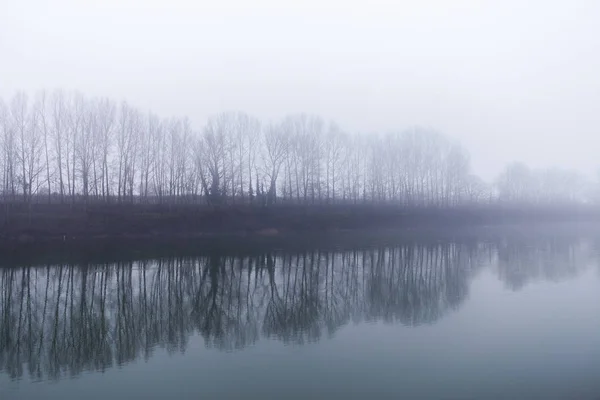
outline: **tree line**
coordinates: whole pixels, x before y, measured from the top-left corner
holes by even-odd
[[[135,203],[272,204],[276,203],[313,204],[385,203],[416,206],[452,206],[477,203],[508,202],[582,201],[594,197],[584,179],[578,173],[556,169],[535,173],[520,164],[511,165],[491,184],[472,173],[469,154],[459,143],[433,130],[418,127],[384,134],[350,134],[334,123],[316,115],[300,114],[289,115],[276,122],[262,123],[256,118],[242,112],[226,112],[210,117],[202,130],[194,130],[188,118],[162,118],[151,112],[143,112],[125,102],[119,103],[106,98],[90,98],[76,92],[72,93],[57,90],[52,92],[41,91],[31,97],[20,91],[7,101],[0,100],[0,191],[4,202],[42,202],[57,203],[92,202]]]

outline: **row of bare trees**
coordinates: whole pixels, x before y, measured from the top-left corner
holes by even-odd
[[[106,98],[87,98],[78,93],[67,93],[59,90],[51,93],[39,92],[32,98],[21,91],[5,102],[0,99],[0,167],[2,174],[0,189],[5,201],[70,202],[78,201],[149,202],[271,203],[278,202],[310,203],[387,202],[450,205],[465,201],[479,201],[486,197],[486,186],[470,173],[468,154],[461,146],[430,130],[418,129],[383,135],[352,135],[318,116],[302,114],[291,115],[276,123],[262,124],[259,120],[241,112],[228,112],[210,117],[202,132],[195,131],[187,118],[162,119],[152,113],[141,112],[125,103],[118,104]]]
[[[0,191],[4,201],[90,202],[209,203],[246,203],[271,204],[277,202],[305,204],[324,203],[385,203],[448,206],[496,201],[523,202],[558,201],[578,201],[591,198],[590,184],[574,172],[559,170],[533,171],[521,164],[510,164],[491,186],[471,173],[468,153],[461,145],[432,130],[418,128],[378,135],[349,134],[334,123],[314,115],[298,114],[290,115],[275,123],[262,124],[258,119],[241,112],[228,112],[212,116],[201,131],[194,130],[187,118],[160,119],[156,114],[142,112],[125,103],[118,104],[106,98],[88,98],[78,93],[68,93],[58,90],[51,93],[40,92],[31,98],[25,93],[19,92],[6,102],[0,99]]]

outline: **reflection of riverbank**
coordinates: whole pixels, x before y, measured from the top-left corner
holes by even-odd
[[[546,252],[517,250],[522,243],[480,244],[471,242],[403,246],[355,251],[333,252],[311,252],[275,255],[267,253],[250,257],[235,257],[216,255],[191,258],[173,258],[149,262],[0,269],[0,370],[14,378],[26,375],[55,378],[76,375],[85,370],[99,371],[140,358],[150,358],[155,347],[164,347],[169,351],[184,351],[190,334],[198,333],[204,337],[206,345],[225,350],[242,349],[264,337],[300,344],[333,334],[338,328],[351,321],[383,321],[411,326],[435,322],[449,311],[458,308],[467,297],[470,279],[483,265],[500,258],[501,277],[509,276],[502,265],[525,265],[532,259],[544,259]],[[553,256],[559,259],[571,254],[582,254],[584,248],[575,241],[555,246]],[[506,260],[503,255],[507,250],[511,258]],[[576,271],[579,258],[573,258]],[[543,277],[536,273],[532,279]]]

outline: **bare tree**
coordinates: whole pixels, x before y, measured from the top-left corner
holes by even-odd
[[[249,125],[245,138],[247,144],[248,154],[246,160],[247,164],[248,194],[251,204],[258,189],[257,185],[253,190],[253,177],[252,173],[257,170],[257,156],[261,150],[264,144],[264,138],[260,123],[257,119],[253,119]]]
[[[23,92],[19,92],[14,97],[11,104],[11,113],[16,134],[16,159],[18,166],[19,175],[17,177],[22,189],[23,201],[27,203],[31,202],[33,194],[37,193],[40,185],[40,176],[44,169],[42,160],[43,144],[38,125],[38,114],[35,109],[29,110],[27,97]]]
[[[336,199],[336,184],[340,181],[339,177],[340,173],[340,165],[343,152],[343,147],[345,143],[345,135],[336,123],[330,123],[325,142],[325,147],[324,151],[325,157],[325,172],[326,192],[325,196],[328,202],[330,201],[335,203]]]
[[[181,186],[180,191],[185,198],[190,198],[186,201],[193,199],[198,191],[199,185],[199,177],[192,173],[194,168],[190,167],[192,163],[193,153],[190,149],[194,133],[192,130],[190,120],[186,117],[182,119],[182,132],[180,149],[178,157],[178,169],[181,176],[180,185]]]
[[[18,92],[13,98],[11,102],[11,113],[12,121],[16,134],[16,155],[19,173],[18,180],[22,189],[23,200],[27,201],[28,187],[27,175],[26,170],[29,163],[28,160],[28,140],[30,126],[28,126],[28,122],[30,123],[33,121],[28,121],[28,100],[27,95],[23,92]]]
[[[52,119],[51,126],[54,142],[54,148],[56,155],[55,161],[57,167],[59,191],[61,202],[64,202],[65,198],[64,169],[65,150],[64,150],[67,134],[66,135],[67,123],[67,107],[64,93],[59,90],[53,93],[52,98]]]
[[[23,200],[30,203],[32,194],[36,192],[39,186],[38,182],[38,178],[43,169],[41,162],[41,154],[42,144],[41,137],[38,133],[37,112],[28,112],[28,101],[27,97],[23,92],[19,92],[14,96],[11,106],[11,112],[16,133],[17,153],[17,161],[19,165],[20,174],[18,178],[22,188]]]
[[[82,100],[79,111],[81,114],[81,129],[78,136],[76,137],[75,148],[76,159],[78,167],[79,176],[81,176],[82,194],[85,203],[87,204],[89,199],[90,185],[90,177],[93,171],[94,159],[94,145],[96,133],[97,117],[96,110],[93,104]]]
[[[274,203],[277,195],[277,180],[286,155],[288,151],[289,139],[285,134],[285,131],[279,126],[270,125],[265,128],[264,141],[265,144],[263,157],[264,175],[268,177],[268,182],[267,203],[270,204]]]
[[[141,131],[141,119],[139,113],[123,101],[120,108],[116,137],[117,181],[117,198],[119,202],[124,200],[128,197],[132,202],[134,193],[137,155],[137,151],[139,135]]]
[[[15,158],[16,154],[15,131],[10,113],[9,108],[4,102],[0,100],[0,127],[2,135],[2,161],[3,167],[2,188],[5,200],[10,196],[14,199],[16,192],[16,182],[15,175],[16,165]]]
[[[288,189],[290,196],[294,193],[298,202],[308,203],[310,201],[314,203],[316,199],[321,197],[322,181],[323,127],[324,123],[321,117],[305,114],[287,116],[281,123],[281,128],[289,137],[289,161],[286,166]]]
[[[498,189],[498,196],[500,201],[517,202],[528,202],[533,200],[534,182],[533,183],[531,172],[527,166],[521,163],[514,163],[507,166],[503,172],[498,177],[496,181],[496,185]]]
[[[210,117],[202,135],[197,143],[195,154],[195,159],[200,174],[200,178],[204,193],[205,193],[210,204],[215,204],[220,203],[227,194],[227,173],[226,169],[227,141],[227,121],[224,115]]]
[[[479,177],[475,175],[471,174],[466,178],[463,202],[466,202],[471,204],[484,203],[489,202],[491,195],[490,187]]]
[[[150,141],[149,145],[151,149],[151,170],[153,190],[153,195],[158,196],[158,200],[161,204],[166,191],[166,166],[165,155],[166,151],[165,146],[165,136],[163,131],[165,123],[163,123],[155,114],[150,114],[148,121],[148,140]]]
[[[260,122],[255,118],[241,112],[235,113],[235,126],[234,135],[236,144],[237,154],[236,166],[238,170],[237,175],[237,184],[239,192],[243,200],[246,194],[252,193],[252,168],[256,162],[256,145],[260,142],[261,136],[261,129]],[[246,191],[245,187],[248,187],[248,191]]]
[[[35,112],[37,113],[41,132],[43,137],[44,164],[46,169],[46,188],[48,195],[48,200],[51,204],[52,194],[52,178],[51,165],[50,132],[51,130],[50,121],[47,114],[48,110],[47,105],[47,96],[46,91],[40,91],[37,97],[35,108]]]
[[[144,126],[140,133],[139,142],[139,172],[140,170],[139,179],[139,187],[140,197],[145,200],[147,200],[149,193],[149,186],[151,177],[153,162],[152,152],[153,148],[152,138],[153,132],[150,131],[154,129],[157,117],[151,114],[149,114],[145,121]]]
[[[99,99],[97,106],[97,146],[95,146],[96,154],[94,158],[99,160],[100,166],[100,170],[101,190],[102,196],[106,202],[110,200],[111,187],[110,170],[109,166],[110,164],[113,134],[113,129],[115,121],[116,109],[114,103],[107,99]]]
[[[67,133],[65,143],[66,157],[67,187],[72,204],[76,201],[78,170],[78,157],[77,159],[79,141],[83,138],[84,134],[85,113],[85,100],[82,94],[78,93],[74,93],[70,100],[67,116]]]

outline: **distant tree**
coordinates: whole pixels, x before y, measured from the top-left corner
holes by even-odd
[[[479,177],[475,175],[471,174],[466,177],[464,188],[464,195],[463,200],[469,204],[485,203],[489,201],[491,196],[491,190],[490,186]]]
[[[521,163],[512,163],[506,167],[502,173],[498,177],[496,181],[496,185],[498,189],[498,197],[500,201],[517,202],[527,202],[532,201],[534,197],[535,185],[530,169],[525,165]]]

